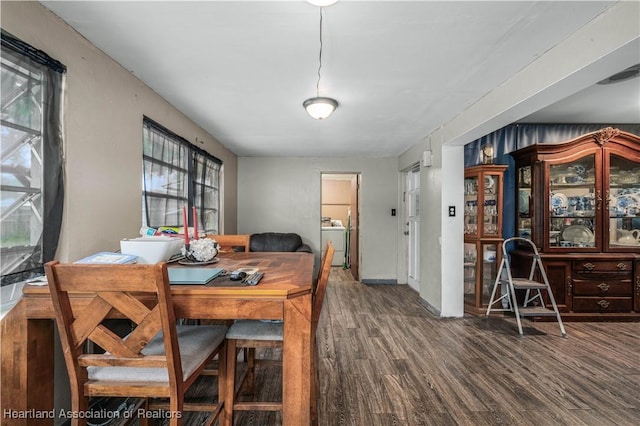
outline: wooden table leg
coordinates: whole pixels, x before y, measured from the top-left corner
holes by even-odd
[[[225,376],[218,376],[218,380],[225,380],[222,386],[224,390],[224,405],[219,424],[221,426],[232,426],[234,416],[233,407],[235,399],[235,380],[237,368],[237,360],[238,356],[237,351],[236,340],[230,338],[227,342],[225,360],[227,364]]]
[[[0,423],[4,425],[52,425],[54,412],[54,345],[53,328],[54,324],[52,320],[28,320],[26,316],[25,303],[20,300],[5,316],[1,322],[2,343],[1,358],[2,386],[1,390]]]
[[[302,426],[310,424],[311,370],[312,343],[311,338],[311,293],[303,296],[285,300],[284,305],[284,335],[283,358],[283,425],[289,425]]]

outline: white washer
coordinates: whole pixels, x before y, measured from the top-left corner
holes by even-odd
[[[332,241],[335,251],[332,262],[332,266],[341,266],[344,264],[345,254],[345,234],[346,228],[342,227],[322,227],[322,250],[325,247],[328,240]]]

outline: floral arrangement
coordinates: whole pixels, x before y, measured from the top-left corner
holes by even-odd
[[[182,254],[188,259],[194,260],[200,262],[204,262],[208,261],[212,259],[216,256],[218,252],[217,247],[216,249],[217,244],[214,240],[206,238],[200,239],[192,240],[189,245],[182,248]]]

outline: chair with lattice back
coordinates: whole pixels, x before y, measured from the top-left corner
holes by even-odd
[[[239,251],[250,252],[250,234],[209,234],[205,237],[216,241],[218,245],[218,250],[221,252],[230,252]]]
[[[168,411],[162,415],[170,420],[169,425],[182,425],[184,411],[212,411],[208,425],[213,423],[222,413],[226,365],[226,326],[182,326],[176,324],[166,264],[140,265],[63,264],[49,261],[45,266],[71,387],[72,409],[79,414],[88,410],[89,397],[111,396],[144,398],[145,404],[148,398],[161,398],[169,402],[159,406]],[[217,354],[219,358],[218,400],[214,403],[186,404],[183,395],[208,364]],[[105,326],[105,320],[114,316],[131,320],[132,331],[123,338]],[[88,353],[89,341],[103,349],[105,353]],[[86,425],[86,417],[73,418],[73,425]],[[140,423],[146,424],[147,416],[141,416]]]

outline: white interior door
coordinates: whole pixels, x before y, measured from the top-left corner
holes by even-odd
[[[408,284],[417,291],[419,291],[420,275],[419,276],[420,266],[420,247],[419,243],[420,227],[420,207],[419,200],[420,178],[420,170],[416,168],[405,174],[405,189],[404,193],[405,207],[405,222],[406,226],[405,231],[407,245],[407,258]]]

